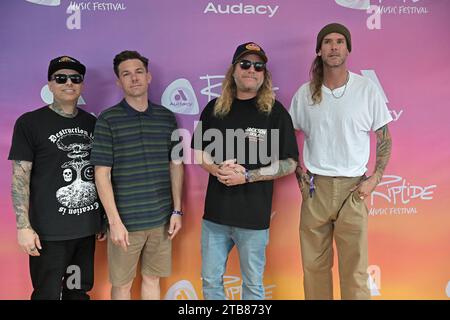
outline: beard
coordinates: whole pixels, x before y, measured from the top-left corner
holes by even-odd
[[[322,56],[323,65],[329,68],[337,68],[342,66],[346,61],[346,56],[338,56],[329,58],[324,59]]]

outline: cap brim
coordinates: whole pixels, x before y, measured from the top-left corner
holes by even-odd
[[[259,51],[252,50],[248,50],[243,52],[238,56],[237,56],[233,63],[235,63],[241,58],[246,55],[251,54],[255,54],[261,57],[262,60],[266,63],[267,63],[268,59],[266,55],[263,52]]]

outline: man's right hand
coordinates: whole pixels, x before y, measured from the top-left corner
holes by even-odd
[[[41,250],[42,248],[39,237],[35,231],[33,229],[29,228],[25,228],[21,229],[18,229],[18,243],[22,250],[26,253],[32,256],[40,256],[38,249]]]
[[[127,247],[130,245],[129,240],[129,236],[128,232],[126,228],[121,221],[116,221],[118,222],[110,223],[110,236],[113,243],[114,244],[120,246],[126,251],[127,251]]]

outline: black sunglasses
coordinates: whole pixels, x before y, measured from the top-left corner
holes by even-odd
[[[265,69],[266,64],[263,62],[254,62],[247,60],[244,59],[239,61],[239,64],[242,70],[248,70],[252,65],[254,66],[254,70],[258,72],[264,71]]]
[[[54,81],[58,84],[65,84],[70,77],[71,82],[75,84],[79,84],[83,82],[83,76],[79,74],[69,74],[71,75],[65,74],[56,74],[51,77],[51,80],[56,80]]]

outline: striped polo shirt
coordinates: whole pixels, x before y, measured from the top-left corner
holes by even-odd
[[[145,112],[136,111],[124,99],[118,104],[102,112],[96,123],[94,135],[94,142],[90,160],[93,165],[111,167],[111,178],[115,200],[121,219],[128,231],[135,231],[144,230],[160,226],[168,222],[172,209],[172,203],[170,173],[170,155],[173,147],[179,141],[171,142],[172,131],[178,128],[174,114],[162,106],[149,102],[149,106]]]

